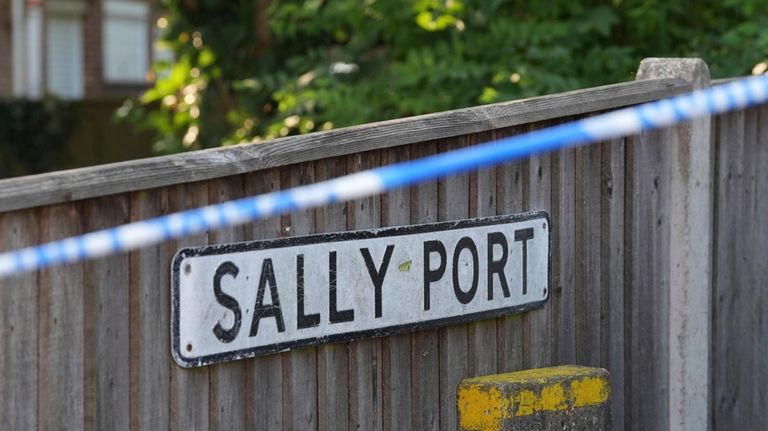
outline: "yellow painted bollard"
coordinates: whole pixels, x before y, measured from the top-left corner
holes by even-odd
[[[610,396],[609,373],[605,369],[571,365],[527,370],[512,373],[492,375],[462,380],[458,390],[458,408],[460,429],[465,431],[520,430],[610,430],[610,417],[609,400]]]

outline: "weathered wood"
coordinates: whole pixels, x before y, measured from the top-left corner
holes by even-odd
[[[746,286],[754,292],[743,297],[748,298],[752,297],[752,309],[753,325],[750,330],[754,335],[754,341],[749,352],[754,359],[753,370],[751,381],[752,388],[751,403],[751,414],[755,428],[764,428],[768,426],[768,412],[764,407],[765,401],[768,397],[768,318],[768,297],[760,286],[768,285],[768,259],[763,258],[768,255],[768,225],[760,222],[768,212],[768,177],[763,170],[768,164],[768,108],[765,104],[758,108],[754,108],[757,112],[755,123],[757,127],[757,138],[753,149],[755,169],[754,184],[755,203],[752,218],[754,225],[752,236],[752,243],[753,249],[750,257],[752,265],[751,271],[753,275],[752,283]]]
[[[242,360],[213,366],[210,370],[210,381],[209,420],[211,429],[241,430],[245,429],[246,404],[245,395],[245,365]],[[208,199],[210,203],[219,203],[243,197],[243,184],[241,175],[220,179],[209,180],[208,187],[209,195]],[[232,227],[213,231],[209,235],[210,243],[215,244],[238,242],[244,240],[244,227]]]
[[[469,341],[467,333],[467,324],[451,326],[439,329],[439,349],[440,429],[457,429],[457,412],[455,407],[457,398],[457,389],[461,380],[469,376],[468,362],[469,348]],[[440,181],[438,185],[438,215],[440,220],[461,220],[469,217],[470,189],[469,174],[451,176]],[[466,136],[445,142],[439,147],[445,151],[449,151],[467,146],[469,140]]]
[[[209,390],[209,374],[210,368],[183,369],[173,362],[170,362],[170,430],[209,430],[209,407],[210,403]],[[169,189],[169,211],[177,211],[207,205],[209,197],[208,183],[195,183],[176,186]],[[166,250],[165,271],[169,270],[172,255],[179,249],[185,247],[206,245],[209,236],[205,233],[166,243]]]
[[[38,291],[38,272],[33,272],[14,276],[0,281],[0,369],[0,423],[11,430],[37,429],[38,391]],[[0,214],[0,249],[5,251],[35,244],[39,242],[38,219],[38,212],[34,210],[27,210]]]
[[[470,375],[475,376],[495,374],[497,365],[497,331],[495,318],[482,321],[472,322],[467,325],[468,343],[468,371]],[[484,217],[496,215],[497,204],[496,175],[496,168],[487,168],[475,172],[471,175],[469,200],[470,204],[470,214],[476,217]],[[495,136],[491,133],[481,133],[474,136],[472,144],[480,144],[492,140]]]
[[[411,365],[412,373],[412,428],[422,430],[440,430],[439,363],[439,339],[438,330],[425,330],[415,332],[412,337]],[[411,222],[415,224],[434,222],[438,220],[438,182],[428,182],[411,188]],[[435,153],[437,149],[435,142],[429,142],[412,147],[411,152],[413,158],[425,157]]]
[[[261,144],[241,145],[72,170],[4,180],[0,181],[0,211],[6,211],[196,181],[238,174],[325,158],[491,130],[571,115],[593,112],[657,99],[688,91],[690,87],[683,81],[676,79],[661,79],[610,85],[534,98],[444,112],[280,139]]]
[[[578,256],[579,263],[576,267],[576,342],[576,360],[580,365],[601,366],[602,315],[601,275],[601,236],[603,229],[601,206],[601,145],[594,145],[576,150],[576,198],[577,206],[576,217],[575,256]]]
[[[554,329],[558,332],[556,354],[558,363],[567,364],[578,363],[576,359],[576,298],[577,292],[576,269],[580,264],[581,258],[576,252],[576,226],[583,221],[577,218],[576,208],[577,208],[576,188],[581,179],[577,175],[575,150],[559,151],[553,158],[553,202],[552,227],[552,252],[553,284],[550,300],[553,308],[557,309],[557,318]]]
[[[624,413],[625,393],[625,332],[627,325],[625,318],[625,258],[625,215],[624,211],[625,199],[625,139],[617,139],[603,145],[603,161],[602,186],[603,194],[602,223],[607,232],[602,237],[602,290],[603,312],[608,314],[603,331],[606,339],[602,346],[604,367],[610,370],[611,396],[611,416],[616,430],[624,429],[625,417]]]
[[[523,368],[523,322],[522,315],[518,314],[497,319],[497,336],[498,360],[497,369],[499,373],[515,371]],[[497,198],[498,214],[507,214],[520,213],[524,211],[523,194],[523,171],[527,169],[526,161],[514,163],[506,163],[497,167]],[[517,129],[503,129],[497,132],[498,138],[509,136],[517,132]]]
[[[75,264],[40,271],[38,354],[38,429],[46,430],[59,429],[81,429],[85,428],[84,403],[84,308],[83,265]],[[79,234],[82,230],[79,205],[74,204],[64,204],[45,207],[40,214],[40,241],[50,241]]]
[[[713,423],[715,429],[754,429],[757,424],[753,420],[756,413],[752,411],[752,388],[755,369],[751,352],[753,343],[760,342],[749,336],[745,336],[744,331],[749,328],[753,305],[762,295],[750,291],[753,287],[751,259],[753,250],[742,245],[755,243],[753,218],[756,198],[754,194],[755,158],[750,144],[753,127],[748,121],[756,121],[750,110],[719,116],[718,139],[717,209],[714,298],[715,309],[713,346],[715,354],[712,360],[713,386]],[[761,261],[765,257],[755,257]]]
[[[253,359],[246,367],[246,395],[247,399],[246,420],[247,428],[252,430],[275,429],[283,429],[283,402],[282,355],[275,354]],[[280,169],[271,169],[247,175],[244,186],[246,195],[253,195],[273,192],[281,189],[281,182]],[[277,238],[281,235],[282,225],[280,216],[274,216],[245,226],[246,239],[252,240]]]
[[[380,339],[369,339],[349,343],[349,372],[350,386],[349,390],[350,402],[350,429],[373,430],[382,430],[382,352]],[[350,201],[347,206],[348,220],[348,228],[356,230],[380,226],[381,214],[380,197],[374,196]],[[347,166],[350,173],[367,170],[380,165],[380,155],[377,151],[349,156]]]
[[[335,343],[319,346],[317,350],[318,360],[317,370],[318,376],[318,430],[326,430],[341,431],[349,429],[349,391],[348,348],[346,343]],[[326,232],[339,232],[347,229],[346,203],[337,203],[321,207],[316,210],[316,225],[319,231]],[[341,158],[330,158],[315,162],[315,180],[320,181],[342,176],[347,172],[345,161]]]
[[[130,253],[130,345],[130,369],[131,429],[148,431],[169,428],[170,384],[170,367],[176,366],[168,361],[170,357],[169,312],[170,308],[168,291],[161,286],[170,286],[169,271],[166,263],[170,262],[170,250],[163,246],[155,246],[143,248]],[[130,216],[132,221],[142,220],[159,215],[168,210],[168,189],[156,189],[147,191],[135,192],[130,195]]]
[[[553,334],[551,322],[553,310],[551,305],[548,301],[542,308],[528,312],[524,316],[524,344],[526,348],[524,363],[524,368],[537,368],[551,365],[553,345],[557,342]],[[527,175],[527,210],[549,210],[551,203],[551,155],[541,155],[530,158]]]
[[[130,421],[129,408],[130,381],[129,360],[126,350],[130,345],[129,310],[129,257],[126,253],[85,262],[84,274],[85,300],[85,428],[93,430],[128,430]],[[130,220],[129,198],[126,194],[89,200],[82,204],[84,230],[91,231],[126,223]]]
[[[668,179],[664,172],[663,146],[666,132],[657,131],[646,133],[630,141],[628,166],[632,167],[627,177],[629,183],[628,204],[629,225],[633,226],[630,237],[630,248],[633,258],[630,266],[625,269],[629,271],[630,299],[630,316],[631,328],[629,332],[630,344],[628,379],[632,389],[629,393],[628,406],[627,428],[632,430],[665,429],[668,424],[668,395],[667,376],[669,287],[668,282],[663,275],[669,250],[663,246],[665,234],[668,230],[668,216],[663,210],[665,206],[663,196],[667,195]]]
[[[412,429],[410,412],[411,406],[411,334],[408,333],[382,338],[382,404],[383,412],[382,425],[385,430],[401,430]],[[411,204],[409,188],[401,188],[390,191],[382,196],[382,226],[402,226],[410,224]],[[411,159],[409,147],[397,147],[382,151],[382,165],[393,164]]]
[[[283,424],[285,430],[300,430],[317,428],[317,348],[311,347],[282,354],[283,362]],[[313,209],[307,209],[298,211],[282,216],[283,236],[298,236],[307,235],[315,232],[315,218]],[[312,163],[304,163],[282,170],[281,183],[286,187],[296,187],[301,185],[314,183],[314,167]]]

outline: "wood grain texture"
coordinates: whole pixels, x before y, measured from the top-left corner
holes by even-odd
[[[552,365],[552,358],[553,346],[557,343],[552,326],[552,318],[553,310],[549,300],[542,308],[528,312],[523,316],[524,324],[524,343],[527,348],[524,359],[524,368],[537,368]],[[551,199],[551,155],[541,155],[530,158],[526,174],[527,184],[527,210],[545,210],[550,211]]]
[[[411,406],[411,334],[406,333],[382,338],[382,405],[383,411],[382,424],[384,430],[403,430],[412,429],[410,412]],[[410,188],[399,188],[382,195],[382,226],[402,226],[410,224],[411,207]],[[410,160],[410,152],[408,147],[397,147],[381,151],[382,166]]]
[[[0,423],[11,430],[37,429],[38,391],[38,305],[39,301],[38,272],[34,272],[10,277],[0,280],[0,367]],[[38,213],[35,209],[0,214],[0,250],[8,250],[33,245],[39,242]]]
[[[497,357],[498,361],[497,368],[499,374],[523,369],[523,322],[522,315],[518,314],[497,319],[497,346],[498,350]],[[497,214],[511,214],[523,212],[524,205],[523,180],[523,173],[527,168],[527,161],[502,164],[497,167]],[[501,138],[518,133],[517,127],[496,131],[496,137]]]
[[[577,252],[576,226],[583,221],[577,218],[576,209],[581,202],[577,203],[576,188],[582,179],[577,176],[576,161],[576,150],[559,151],[553,158],[553,209],[552,236],[553,293],[550,299],[553,307],[557,309],[555,327],[558,333],[556,355],[558,363],[565,364],[579,363],[576,359],[576,329],[577,325],[576,308],[577,284],[576,279],[576,268],[580,265],[581,259]]]
[[[489,319],[482,321],[472,322],[467,325],[468,341],[468,371],[471,376],[495,374],[497,365],[497,336],[496,319]],[[496,215],[497,208],[496,167],[479,170],[472,173],[469,192],[470,215],[476,217],[486,217]],[[495,135],[491,131],[474,135],[471,144],[478,145],[494,139]]]
[[[274,354],[256,358],[247,362],[246,369],[246,428],[252,430],[283,429],[283,374],[282,355]],[[273,192],[281,189],[281,175],[279,169],[272,169],[246,175],[244,187],[246,195],[253,195]],[[277,238],[281,236],[282,225],[280,216],[274,216],[269,218],[252,223],[245,226],[246,239],[252,240]]]
[[[601,238],[604,227],[602,218],[601,179],[602,169],[600,145],[593,145],[576,150],[576,199],[577,203],[576,220],[575,255],[580,263],[576,267],[576,341],[576,363],[591,366],[601,366],[602,321]]]
[[[664,168],[663,147],[666,131],[655,131],[633,138],[629,153],[631,168],[628,178],[631,192],[628,197],[630,224],[632,228],[630,241],[633,258],[630,267],[625,269],[629,271],[630,297],[630,332],[628,383],[633,388],[629,393],[627,408],[629,415],[626,422],[628,429],[663,429],[668,427],[668,378],[667,374],[668,342],[667,338],[668,306],[668,281],[663,275],[666,271],[665,262],[668,262],[668,249],[665,245],[665,234],[668,230],[668,216],[665,211],[668,182]]]
[[[755,255],[766,247],[766,229],[760,221],[766,215],[761,210],[766,208],[767,193],[764,169],[768,143],[768,132],[760,120],[765,121],[765,112],[763,108],[727,114],[718,118],[717,148],[715,250],[713,334],[712,381],[713,429],[759,429],[768,425],[764,404],[766,390],[758,386],[766,380],[765,372],[766,356],[760,356],[766,349],[756,345],[768,339],[764,314],[766,301],[759,285],[764,285],[767,278],[764,255]]]
[[[768,166],[768,107],[763,105],[756,109],[757,138],[753,152],[755,167],[755,203],[753,215],[754,226],[751,260],[752,265],[753,283],[748,286],[755,291],[752,310],[752,315],[754,319],[752,330],[756,341],[752,344],[750,354],[755,358],[754,371],[751,382],[752,386],[752,414],[754,422],[757,428],[768,428],[768,411],[764,410],[765,401],[768,397],[768,318],[768,296],[763,293],[759,286],[768,285],[768,260],[762,257],[768,256],[768,225],[760,222],[768,211],[768,175],[765,174],[764,167]]]
[[[357,341],[349,343],[349,372],[350,386],[349,390],[350,404],[350,429],[371,430],[382,430],[382,351],[381,340],[377,338]],[[347,206],[348,220],[348,227],[352,230],[380,227],[381,219],[381,199],[377,196],[373,196],[350,201]],[[378,151],[373,151],[349,156],[347,160],[348,173],[364,171],[380,165],[380,155]]]
[[[349,388],[348,347],[346,343],[335,343],[318,346],[317,353],[318,393],[318,430],[336,430],[341,431],[349,429]],[[316,225],[319,232],[339,232],[347,229],[346,203],[336,203],[320,207],[316,211]],[[330,158],[315,162],[315,180],[320,181],[344,175],[347,171],[345,160],[341,158]]]
[[[626,106],[689,91],[690,86],[680,79],[659,79],[624,83],[533,98],[400,119],[280,139],[266,143],[225,147],[220,148],[32,176],[0,180],[0,211],[26,208],[215,178],[320,159],[485,131],[567,116]]]
[[[86,430],[128,430],[130,421],[129,408],[130,383],[129,358],[125,351],[130,347],[129,257],[126,253],[84,262],[85,313],[85,408]],[[86,232],[126,223],[130,218],[129,199],[127,195],[119,195],[83,201],[83,222]]]
[[[131,429],[148,431],[169,428],[170,398],[170,348],[170,315],[169,292],[161,286],[170,286],[169,271],[165,263],[171,260],[171,250],[164,246],[160,245],[152,247],[146,247],[130,253],[129,257],[130,269],[130,369]],[[135,221],[157,216],[168,211],[168,189],[155,189],[130,194],[130,219]]]
[[[439,328],[439,354],[440,424],[441,429],[457,429],[457,418],[456,405],[458,385],[462,379],[471,375],[468,366],[470,349],[467,324]],[[469,218],[470,206],[470,174],[451,176],[440,181],[438,185],[438,215],[440,220],[459,220]],[[441,142],[439,146],[442,151],[449,151],[467,146],[471,140],[467,137],[461,137]]]
[[[38,429],[45,430],[68,429],[81,429],[85,428],[84,395],[84,294],[83,266],[78,264],[62,266],[40,271],[38,347]],[[81,208],[75,204],[62,204],[43,208],[40,217],[40,240],[46,242],[82,233]]]
[[[752,218],[755,224],[752,234],[753,241],[752,246],[751,261],[752,283],[747,286],[755,292],[744,297],[753,296],[752,307],[753,326],[751,330],[755,340],[749,352],[755,360],[751,382],[752,388],[751,400],[752,416],[756,428],[768,428],[768,412],[764,407],[765,401],[768,397],[768,317],[768,296],[759,288],[768,284],[768,259],[763,258],[768,255],[768,225],[760,222],[768,212],[768,177],[763,169],[768,165],[768,109],[765,105],[753,109],[758,112],[755,121],[757,128],[756,140],[753,149],[755,168],[754,186],[755,202]],[[719,354],[726,355],[725,351]]]
[[[625,161],[625,139],[618,139],[602,145],[602,186],[603,192],[602,201],[602,224],[606,232],[602,236],[602,290],[603,312],[607,314],[603,331],[605,339],[602,344],[603,366],[609,370],[612,395],[611,414],[615,429],[620,430],[625,427],[625,347],[625,332],[628,326],[625,320],[625,260],[627,256],[625,252]]]
[[[244,360],[216,365],[210,368],[210,380],[209,421],[211,430],[245,430],[246,403],[245,366]],[[219,203],[243,197],[243,176],[234,176],[225,178],[208,181],[208,199],[210,203]],[[210,232],[209,239],[211,244],[217,244],[237,242],[244,240],[244,227],[231,227]]]
[[[170,364],[170,429],[175,431],[202,430],[210,430],[209,411],[210,402],[209,367],[189,369],[184,369],[166,358],[165,362]],[[169,211],[173,212],[206,205],[209,199],[208,183],[183,184],[169,188]],[[165,256],[169,259],[162,262],[165,272],[169,271],[171,258],[179,248],[206,245],[208,241],[208,234],[204,233],[178,240],[167,242]]]
[[[285,430],[294,430],[317,429],[317,348],[311,347],[289,352],[282,354],[283,364],[283,425]],[[283,236],[298,236],[307,235],[315,232],[315,217],[313,208],[297,211],[283,216]],[[282,169],[281,183],[285,187],[296,187],[301,185],[315,183],[313,163],[303,163]]]
[[[422,430],[440,430],[439,363],[439,338],[438,329],[415,332],[412,337],[411,363],[412,381],[412,428]],[[438,217],[438,182],[427,182],[411,188],[411,220],[413,224],[436,222]],[[411,153],[414,158],[425,157],[435,153],[437,149],[435,142],[429,142],[412,147]]]

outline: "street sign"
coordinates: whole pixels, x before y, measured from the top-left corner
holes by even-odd
[[[460,323],[524,311],[543,305],[549,294],[550,260],[550,224],[546,212],[531,213],[419,225],[316,235],[181,249],[172,262],[172,354],[181,367],[194,367],[325,343],[345,341]]]

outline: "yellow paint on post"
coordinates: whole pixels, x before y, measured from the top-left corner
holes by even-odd
[[[568,365],[541,369],[527,370],[518,372],[480,377],[464,380],[458,388],[458,403],[460,427],[466,430],[499,430],[506,421],[528,416],[543,412],[558,412],[599,405],[607,403],[610,393],[607,371],[603,369]]]
[[[485,388],[478,386],[470,386],[465,389],[459,399],[459,409],[464,412],[461,419],[475,429],[482,430],[487,430],[498,429],[502,418],[503,413],[508,407],[508,402],[502,396],[501,392],[496,388]]]

